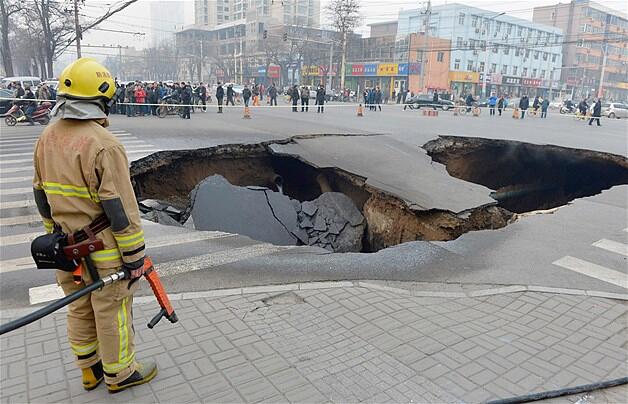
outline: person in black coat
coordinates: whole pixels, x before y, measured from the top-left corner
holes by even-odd
[[[201,82],[199,85],[199,95],[202,105],[202,110],[205,111],[206,111],[207,91],[207,89],[205,85]]]
[[[222,113],[223,111],[222,112],[223,99],[225,94],[221,82],[217,83],[216,95],[218,106],[218,113]]]
[[[242,96],[245,107],[248,107],[249,105],[249,101],[252,95],[252,93],[250,89],[249,90],[248,85],[245,85],[243,90],[242,92]]]
[[[601,105],[601,100],[602,99],[598,98],[593,107],[593,112],[592,116],[589,121],[589,125],[593,125],[592,124],[595,119],[597,122],[597,126],[601,126],[600,122],[602,103]]]
[[[502,112],[504,109],[504,96],[502,95],[499,99],[497,104],[499,116],[502,116]]]
[[[230,83],[227,87],[226,96],[227,94],[227,99],[226,104],[227,106],[231,103],[232,106],[234,106],[234,102],[235,92],[233,89],[233,85],[231,84]]]
[[[294,85],[291,91],[290,95],[292,103],[292,112],[298,112],[298,110],[297,105],[300,98],[299,93],[299,91],[297,85]]]
[[[181,84],[181,101],[183,105],[184,103],[182,118],[185,119],[190,119],[190,105],[192,101],[192,90],[190,85],[186,85],[183,81]]]
[[[324,107],[326,92],[324,87],[323,84],[320,84],[319,87],[316,92],[316,103],[318,107],[317,108],[317,113],[324,113]]]
[[[521,111],[521,119],[524,119],[525,115],[526,112],[529,107],[529,99],[527,95],[525,95],[520,99],[519,106],[519,107]]]

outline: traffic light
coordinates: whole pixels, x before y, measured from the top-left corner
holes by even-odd
[[[288,35],[285,31],[283,34],[283,40],[285,43],[288,39]]]
[[[267,39],[268,35],[268,31],[266,30],[264,30],[263,33],[263,39]]]

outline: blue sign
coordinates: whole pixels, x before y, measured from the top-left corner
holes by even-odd
[[[377,76],[377,70],[378,64],[365,64],[364,67],[364,76]]]
[[[408,63],[401,63],[399,64],[398,65],[398,75],[400,76],[404,76],[408,75]]]

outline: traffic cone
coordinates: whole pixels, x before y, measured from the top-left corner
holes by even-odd
[[[357,112],[357,116],[359,117],[363,117],[363,109],[362,104],[359,104]]]
[[[248,106],[245,106],[244,109],[244,113],[243,118],[246,119],[251,119],[251,117],[250,110]]]

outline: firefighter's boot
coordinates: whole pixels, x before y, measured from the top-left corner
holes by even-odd
[[[84,389],[88,391],[95,389],[102,381],[104,376],[103,371],[102,363],[103,362],[99,361],[90,367],[82,369],[82,381]]]
[[[142,361],[136,362],[136,370],[128,378],[116,384],[107,384],[107,386],[109,393],[117,393],[130,387],[139,385],[150,382],[157,374],[157,367],[155,362],[151,360]]]

